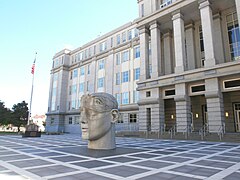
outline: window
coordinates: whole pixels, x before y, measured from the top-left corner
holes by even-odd
[[[99,60],[98,63],[98,68],[99,70],[104,69],[105,62],[103,61],[105,60]]]
[[[70,80],[72,80],[73,74],[72,70],[70,73]]]
[[[132,30],[129,30],[128,33],[128,40],[130,41],[132,38]]]
[[[171,89],[169,90],[165,90],[165,96],[171,96],[175,95],[175,89]]]
[[[134,37],[138,37],[139,35],[139,31],[136,27],[134,30]]]
[[[117,45],[121,44],[120,43],[120,34],[118,34],[117,37]]]
[[[145,16],[144,15],[144,4],[141,4],[141,17]]]
[[[123,118],[123,114],[121,113],[119,113],[119,117],[117,123],[124,123]]]
[[[79,53],[79,59],[80,61],[83,60],[83,52]]]
[[[128,50],[123,52],[122,53],[122,62],[125,62],[129,60],[129,51]]]
[[[230,14],[226,16],[227,20],[227,26],[229,42],[230,51],[231,59],[232,61],[240,59],[240,31],[237,17],[237,13],[235,12]]]
[[[235,80],[230,80],[224,81],[224,87],[225,89],[240,88],[240,79],[233,79]]]
[[[126,42],[126,33],[124,31],[122,34],[122,41],[123,43]]]
[[[78,108],[80,108],[81,103],[81,99],[78,99]]]
[[[104,86],[104,77],[100,78],[98,78],[98,88],[103,88]]]
[[[85,58],[88,58],[88,49],[86,49],[85,52]]]
[[[51,107],[51,111],[55,111],[56,110],[56,106],[55,102],[56,104],[55,100],[53,101],[52,102]]]
[[[93,56],[92,55],[92,51],[91,46],[88,51],[89,53],[89,57]]]
[[[194,85],[196,86],[191,86],[191,91],[192,93],[203,92],[205,91],[205,85]]]
[[[55,88],[53,88],[52,92],[52,96],[56,96],[57,89]]]
[[[119,65],[121,63],[120,60],[120,53],[117,53],[116,56],[116,65]]]
[[[50,125],[53,125],[54,123],[54,118],[51,118],[50,121]]]
[[[68,124],[72,124],[72,117],[69,117],[69,119]]]
[[[129,92],[125,92],[123,93],[122,94],[122,104],[129,104]]]
[[[134,80],[139,80],[140,74],[140,68],[136,68],[135,70],[134,68]]]
[[[118,103],[119,106],[121,103],[121,95],[122,94],[118,93],[114,95],[116,96],[115,97]]]
[[[100,42],[100,52],[102,52],[106,50],[107,49],[107,45],[106,42],[102,42],[101,44]]]
[[[129,71],[124,71],[126,72],[122,72],[122,83],[127,82],[129,82]]]
[[[135,114],[129,114],[129,123],[136,123],[137,121],[137,114],[133,113]]]
[[[73,78],[76,78],[78,75],[78,70],[76,68],[73,72]]]
[[[137,103],[139,99],[139,91],[133,91],[133,103]]]
[[[113,47],[113,37],[111,37],[111,47]]]
[[[153,65],[149,64],[149,78],[151,78],[152,70],[152,66]]]
[[[204,67],[205,62],[205,58],[204,45],[203,34],[202,30],[202,26],[199,26],[199,31],[200,45],[201,60],[201,67]]]
[[[71,109],[76,109],[77,102],[75,101],[77,100],[72,100],[71,107]]]
[[[139,58],[140,56],[140,46],[138,46],[134,48],[134,58]]]
[[[147,91],[146,93],[146,97],[150,97],[151,95],[151,91]]]
[[[80,122],[80,116],[75,116],[74,119],[74,124],[79,124]]]
[[[72,94],[76,94],[77,92],[77,85],[72,85]]]
[[[120,72],[119,72],[117,73],[116,74],[116,85],[120,85],[121,81],[120,76]]]
[[[83,94],[84,90],[84,83],[80,83],[79,86],[79,92],[82,92]]]
[[[147,124],[147,131],[151,131],[151,108],[146,108]]]
[[[80,76],[83,76],[85,73],[85,69],[86,68],[82,67],[80,69]]]

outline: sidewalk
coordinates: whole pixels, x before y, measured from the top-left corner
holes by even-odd
[[[62,180],[81,179],[88,180],[122,179],[131,180],[135,179],[154,180],[162,180],[169,179],[173,180],[202,179],[211,179],[215,180],[219,179],[240,180],[240,144],[193,141],[155,140],[149,140],[137,138],[117,138],[117,149],[108,151],[100,151],[87,150],[87,141],[82,141],[79,135],[69,135],[44,135],[40,138],[23,138],[20,136],[0,136],[0,179],[53,179]]]

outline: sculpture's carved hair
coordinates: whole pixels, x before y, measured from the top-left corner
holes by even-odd
[[[102,112],[111,111],[113,109],[118,109],[118,103],[116,99],[111,94],[105,93],[92,93],[94,94],[83,95],[81,99],[81,105],[85,107],[83,108],[90,109],[91,109],[95,111]],[[91,104],[92,101],[90,100],[93,98],[99,99],[102,103],[103,106],[96,106],[95,104],[94,108]]]

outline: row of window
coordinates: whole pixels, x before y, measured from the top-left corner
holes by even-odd
[[[115,77],[116,79],[115,78],[115,83],[116,85],[120,85],[122,83],[129,82],[130,80],[130,71],[125,71],[123,72],[119,73],[121,72],[116,73]],[[139,80],[140,74],[140,68],[136,68],[135,70],[134,68],[134,80]]]
[[[68,120],[68,124],[80,124],[80,116],[76,116],[72,117],[69,117]],[[128,122],[131,123],[137,123],[137,114],[135,113],[129,113],[128,116]],[[118,123],[123,123],[123,117],[121,113],[120,115],[120,119],[119,117]],[[53,124],[54,120],[54,117],[53,120],[51,121],[52,123],[50,124]]]
[[[80,61],[87,58],[91,57],[91,56],[96,54],[97,48],[95,44],[93,47],[90,47],[79,53],[77,53],[71,56],[71,60],[72,64]],[[121,33],[123,34],[117,34],[116,37],[116,44],[119,45],[128,41],[130,41],[134,38],[138,37],[139,36],[139,32],[138,29],[134,28],[134,29],[129,30],[126,32]],[[107,50],[108,49],[107,44],[108,41],[106,40],[99,43],[99,52],[103,52]],[[114,43],[114,39],[115,38],[111,37],[110,42],[110,48],[112,48]]]
[[[115,96],[119,105],[124,104],[122,105],[130,104],[130,92],[122,92],[124,93],[119,93],[115,94]],[[80,99],[74,99],[76,100],[69,101],[68,104],[68,110],[77,109],[79,109],[81,104],[81,103]],[[133,103],[137,103],[137,102],[139,99],[139,92],[137,91],[133,91]]]
[[[77,93],[77,85],[75,84],[70,86],[69,87],[69,95],[72,95]],[[85,87],[85,83],[83,82],[79,84],[79,93],[84,93]],[[88,80],[86,83],[86,87],[87,89],[85,90],[90,91],[90,84]]]
[[[129,61],[130,57],[129,54],[129,50],[122,52],[121,55],[121,59],[120,57],[120,53],[117,53],[116,56],[116,65],[120,65],[119,64],[124,62]],[[102,59],[98,61],[98,70],[105,69],[105,59]],[[74,69],[74,70],[70,72],[70,80],[74,78],[77,78],[78,76],[78,69]],[[139,58],[140,56],[140,47],[138,46],[136,47],[135,48],[135,57],[133,58]],[[85,68],[83,65],[80,69],[80,76],[86,75],[85,74]],[[90,73],[91,64],[88,64],[87,67],[87,74],[91,74]]]
[[[117,93],[116,92],[115,97],[119,105],[121,104],[125,105],[123,104],[129,104],[130,102],[130,92],[124,92],[122,93]],[[137,103],[137,102],[139,99],[139,91],[133,91],[133,103]]]

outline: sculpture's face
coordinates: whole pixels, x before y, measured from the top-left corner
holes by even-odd
[[[113,111],[111,111],[107,105],[105,100],[100,97],[96,97],[88,95],[84,95],[81,100],[81,106],[80,111],[81,115],[80,119],[81,125],[82,134],[82,138],[88,140],[96,140],[104,136],[107,132],[111,130],[113,119]]]

